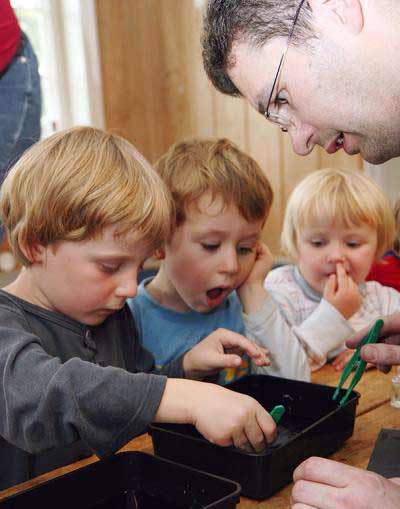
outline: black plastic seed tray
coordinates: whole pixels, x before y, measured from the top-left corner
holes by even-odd
[[[155,454],[206,471],[237,481],[242,486],[242,495],[259,500],[267,498],[287,484],[291,482],[294,469],[305,459],[312,455],[327,456],[337,450],[353,433],[356,408],[360,394],[353,391],[345,404],[341,407],[331,399],[336,388],[327,386],[263,375],[253,375],[242,378],[226,387],[253,397],[265,408],[270,411],[275,405],[282,404],[287,408],[279,424],[277,439],[262,453],[248,453],[232,447],[220,447],[207,441],[191,425],[151,424],[149,428],[153,443]],[[346,390],[341,390],[342,397]]]
[[[237,483],[160,458],[141,452],[122,452],[105,460],[97,462],[6,499],[0,503],[0,509],[19,509],[31,507],[43,509],[203,509],[235,509],[240,497],[240,487]]]

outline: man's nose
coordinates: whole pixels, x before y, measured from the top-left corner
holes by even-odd
[[[315,130],[311,125],[307,124],[295,119],[294,122],[294,126],[288,130],[291,140],[294,152],[297,154],[303,156],[307,155],[312,152],[315,145],[315,141],[312,141]]]

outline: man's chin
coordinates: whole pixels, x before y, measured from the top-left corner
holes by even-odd
[[[373,152],[366,150],[361,149],[360,152],[361,157],[367,162],[374,165],[379,165],[384,163],[396,157],[400,156],[400,145],[397,150],[384,150]]]

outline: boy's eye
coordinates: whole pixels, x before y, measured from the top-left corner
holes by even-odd
[[[201,245],[203,249],[207,250],[208,251],[213,251],[217,250],[220,246],[219,244],[214,244],[202,243]]]
[[[251,247],[241,246],[243,247],[238,247],[237,251],[238,251],[239,254],[248,254],[253,252],[253,248]]]
[[[101,271],[108,274],[111,274],[118,271],[120,267],[120,265],[118,264],[110,264],[100,263],[99,266]]]
[[[360,246],[359,242],[355,241],[351,241],[347,242],[348,247],[352,248],[356,248]]]

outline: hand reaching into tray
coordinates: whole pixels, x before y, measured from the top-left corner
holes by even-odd
[[[267,366],[271,363],[268,358],[268,353],[266,349],[257,345],[256,343],[237,333],[223,328],[219,328],[204,339],[185,354],[183,361],[183,369],[187,378],[201,380],[208,376],[218,373],[222,369],[231,367],[236,368],[240,366],[242,362],[242,357],[245,353],[250,357],[254,364],[258,366]]]
[[[373,509],[380,507],[386,509],[398,509],[400,505],[400,478],[387,479],[375,473],[360,469],[324,458],[312,457],[300,464],[294,472],[293,478],[295,483],[291,494],[291,509],[348,509],[352,508]]]
[[[400,312],[383,318],[384,324],[381,330],[379,343],[366,345],[361,350],[361,355],[362,359],[375,365],[382,371],[386,373],[390,371],[392,365],[400,365]],[[345,342],[349,348],[356,348],[368,331],[368,327],[358,332]]]
[[[219,385],[191,380],[173,379],[168,379],[162,399],[154,420],[156,422],[182,423],[193,424],[199,432],[210,442],[223,446],[234,446],[248,451],[251,447],[255,452],[261,452],[265,449],[266,445],[274,440],[276,435],[276,424],[267,411],[253,397],[229,390]]]

